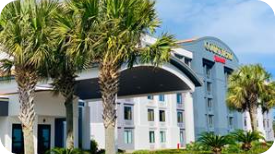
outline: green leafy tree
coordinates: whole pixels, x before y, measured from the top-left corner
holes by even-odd
[[[20,108],[19,119],[21,121],[24,139],[24,146],[25,154],[34,154],[34,150],[33,129],[35,117],[34,102],[35,88],[37,83],[41,77],[39,71],[42,66],[46,65],[45,61],[49,56],[48,50],[51,43],[49,40],[49,36],[51,29],[52,14],[57,6],[56,2],[48,0],[42,0],[38,1],[34,0],[18,0],[8,4],[2,11],[0,21],[0,42],[2,55],[6,55],[8,59],[1,59],[0,65],[3,75],[11,77],[12,73],[14,75],[18,86]]]
[[[242,143],[242,150],[249,151],[252,147],[252,142],[262,140],[264,140],[264,138],[260,132],[256,131],[249,131],[247,132],[243,130],[238,130],[232,133],[231,134],[234,140],[235,140]]]
[[[262,66],[257,64],[258,65],[249,65],[240,67],[240,68],[232,73],[229,78],[229,82],[227,98],[227,103],[228,107],[232,110],[236,110],[242,112],[248,111],[251,119],[252,130],[257,130],[257,109],[260,105],[264,112],[274,106],[274,102],[275,98],[274,94],[275,90],[274,82],[267,82],[271,80],[271,76]]]
[[[46,72],[44,72],[46,77],[50,77],[53,81],[52,84],[57,95],[59,92],[65,98],[66,116],[67,130],[66,147],[71,150],[74,146],[73,109],[73,105],[77,73],[82,71],[89,67],[90,62],[92,57],[90,54],[92,54],[93,46],[95,42],[91,39],[93,38],[91,34],[97,26],[98,19],[98,12],[99,4],[97,0],[71,0],[60,3],[59,7],[54,17],[54,24],[52,28],[52,41],[54,44],[52,47],[52,52],[50,60],[48,62],[49,67],[45,68]]]
[[[100,23],[98,28],[98,32],[94,34],[97,43],[93,55],[93,59],[99,64],[99,83],[102,96],[103,110],[103,118],[105,130],[105,146],[107,154],[115,154],[115,137],[116,115],[116,100],[119,89],[120,68],[123,64],[127,63],[130,68],[137,62],[144,63],[150,63],[156,66],[169,61],[171,48],[176,46],[175,41],[172,36],[165,34],[161,36],[154,44],[143,47],[140,39],[147,34],[152,34],[160,24],[155,8],[155,2],[151,0],[100,0]]]
[[[213,153],[216,154],[221,154],[222,150],[225,146],[226,145],[231,144],[232,142],[232,138],[229,136],[224,136],[216,135],[213,133],[205,132],[207,133],[202,133],[199,138],[198,141],[198,142],[207,147],[210,147],[211,148]]]

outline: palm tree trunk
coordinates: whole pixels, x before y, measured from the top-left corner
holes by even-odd
[[[24,140],[24,153],[27,154],[34,154],[34,138],[33,129],[35,120],[34,101],[35,87],[37,83],[37,78],[36,74],[27,72],[23,70],[22,69],[23,73],[17,71],[16,78],[16,80],[18,85],[19,95],[20,111],[19,118],[21,122]]]
[[[99,82],[102,96],[103,110],[103,116],[105,131],[105,146],[106,154],[116,154],[115,139],[116,116],[116,99],[118,91],[119,81],[119,73],[118,69],[111,65],[102,65],[100,68]]]
[[[74,147],[74,136],[73,132],[74,128],[73,123],[73,97],[71,96],[68,98],[67,99],[65,103],[66,111],[66,124],[67,130],[66,128],[67,132],[66,143],[66,148],[69,149],[73,149]]]
[[[249,108],[249,113],[251,121],[251,125],[252,131],[256,131],[258,126],[257,121],[257,106],[256,106],[252,104],[251,105]]]
[[[59,78],[56,78],[53,83],[54,86],[57,91],[61,92],[61,93],[65,99],[65,103],[64,103],[66,110],[66,148],[69,149],[73,149],[74,147],[74,125],[73,120],[74,116],[73,109],[73,105],[75,86],[75,76],[73,72],[65,72],[64,75]]]

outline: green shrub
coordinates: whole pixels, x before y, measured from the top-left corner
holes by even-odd
[[[249,151],[252,147],[252,142],[258,141],[262,139],[263,141],[264,139],[264,138],[261,133],[262,132],[254,131],[247,131],[247,132],[243,130],[238,130],[230,134],[234,140],[240,143],[242,143],[242,147],[241,145],[242,150],[247,151]]]
[[[91,154],[97,154],[98,150],[98,144],[95,140],[91,140],[90,144],[90,148]]]
[[[56,148],[52,149],[46,152],[46,154],[90,154],[79,149],[73,149],[59,148]]]
[[[189,151],[207,151],[212,150],[210,148],[198,142],[193,142],[191,143],[186,145],[186,150]]]
[[[206,132],[201,134],[198,140],[199,143],[210,148],[211,148],[211,149],[214,154],[220,154],[225,146],[232,143],[232,139],[231,137],[227,135],[225,136],[217,135],[211,132],[212,133]]]
[[[149,154],[151,152],[147,150],[141,150],[133,152],[133,154]]]

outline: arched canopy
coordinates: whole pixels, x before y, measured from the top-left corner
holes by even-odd
[[[130,69],[126,67],[122,67],[121,72],[119,94],[118,92],[118,97],[129,97],[140,96],[157,93],[172,93],[176,92],[189,91],[193,92],[196,86],[200,86],[203,84],[200,80],[191,69],[187,65],[176,58],[172,57],[169,63],[163,65],[159,67],[155,67],[151,65],[137,65]],[[98,82],[98,78],[90,78],[84,79],[78,81],[76,90],[76,94],[79,98],[84,100],[91,99],[97,99],[101,98]]]

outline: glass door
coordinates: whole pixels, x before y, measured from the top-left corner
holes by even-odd
[[[51,146],[51,126],[49,125],[38,125],[38,154],[45,154],[46,151],[50,150]]]
[[[21,124],[13,124],[12,127],[12,153],[20,154],[24,154],[24,142],[22,128]]]

